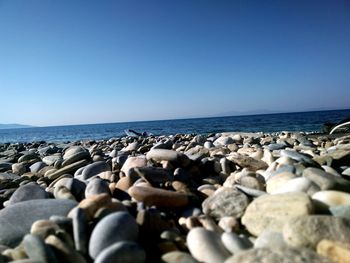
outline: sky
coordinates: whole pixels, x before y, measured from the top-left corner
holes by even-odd
[[[341,109],[350,108],[350,2],[346,0],[307,0],[264,1],[184,0],[109,0],[94,1],[86,0],[0,0],[0,123],[17,123],[43,126],[186,118],[274,111],[279,112],[307,111],[317,109]]]

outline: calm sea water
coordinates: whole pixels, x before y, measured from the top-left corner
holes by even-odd
[[[325,122],[337,122],[350,117],[350,109],[346,110],[324,111],[308,112],[286,113],[240,116],[204,118],[152,121],[117,123],[80,125],[45,127],[41,127],[14,129],[0,129],[0,142],[23,142],[42,141],[53,142],[83,140],[90,139],[99,140],[125,136],[124,129],[132,129],[141,132],[145,131],[157,135],[167,135],[181,133],[193,133],[200,134],[230,131],[255,132],[301,131],[314,132],[321,132]]]

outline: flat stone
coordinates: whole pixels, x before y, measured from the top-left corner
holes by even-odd
[[[126,174],[128,174],[128,171],[132,168],[140,167],[144,167],[147,165],[147,161],[146,156],[142,155],[141,156],[129,157],[127,159],[123,165],[121,169],[121,171],[125,173]]]
[[[321,207],[319,208],[329,209],[329,207],[343,205],[350,205],[350,194],[345,192],[328,190],[329,191],[320,191],[312,195],[312,200],[316,202],[316,204]]]
[[[202,205],[203,212],[208,215],[218,220],[223,217],[232,216],[238,218],[242,216],[245,210],[249,203],[248,197],[243,193],[233,188],[223,187],[217,190],[213,195],[205,199]]]
[[[323,257],[319,255],[313,251],[308,249],[302,248],[297,249],[288,247],[282,247],[277,249],[269,248],[257,248],[245,251],[231,257],[224,262],[227,263],[255,263],[259,262],[268,263],[293,263],[297,262],[320,263],[331,263],[328,259]]]
[[[39,162],[40,158],[37,154],[33,153],[27,153],[29,154],[25,154],[21,156],[18,160],[18,163],[31,161],[34,160],[38,160]]]
[[[62,166],[66,166],[68,165],[84,159],[90,160],[91,157],[90,156],[89,152],[84,148],[80,146],[70,146],[65,152],[63,156],[63,160]]]
[[[350,221],[350,205],[338,205],[340,206],[335,206],[329,207],[329,210],[333,216],[339,217],[343,217],[349,219]]]
[[[63,186],[69,190],[74,196],[76,199],[77,200],[81,200],[85,197],[85,193],[86,185],[85,183],[77,179],[68,177],[65,177],[60,179],[54,184],[54,188],[58,188],[62,186]]]
[[[242,218],[242,224],[246,226],[247,230],[253,235],[258,236],[265,230],[277,232],[281,232],[286,221],[295,217],[311,214],[313,211],[313,204],[307,194],[303,193],[284,193],[286,194],[266,195],[258,197],[249,204]]]
[[[14,163],[11,168],[13,173],[20,175],[24,174],[26,171],[26,165],[25,167],[24,163]]]
[[[131,143],[130,144],[121,150],[121,151],[128,152],[136,151],[140,146],[140,144],[136,141]]]
[[[153,186],[158,187],[166,182],[170,182],[173,181],[174,177],[172,173],[168,170],[160,167],[141,167],[139,168],[134,168],[133,171],[135,175],[143,178],[149,183]]]
[[[255,171],[263,169],[264,170],[268,167],[267,163],[266,163],[263,161],[255,159],[251,157],[236,153],[234,154],[232,154],[225,157],[239,166],[243,168],[246,168],[251,171]]]
[[[88,216],[84,210],[78,207],[76,207],[70,211],[70,217],[72,218],[73,228],[73,236],[74,240],[75,250],[78,251],[83,254],[87,254],[88,249],[89,235],[89,225]]]
[[[146,261],[146,254],[144,250],[137,243],[129,241],[120,241],[113,244],[108,247],[100,252],[98,256],[94,262],[97,263],[142,263]]]
[[[190,161],[190,159],[184,154],[183,153],[172,150],[162,149],[151,149],[146,155],[147,160],[152,160],[156,162],[164,161],[168,161],[172,163],[182,165],[180,166],[185,166],[189,165]]]
[[[77,170],[78,169],[82,167],[83,167],[88,164],[88,161],[84,159],[79,161],[78,161],[65,166],[65,167],[62,168],[49,174],[47,177],[51,180],[53,180],[64,174],[70,174]]]
[[[56,234],[54,233],[60,229],[60,227],[56,223],[50,220],[36,220],[32,225],[30,231],[31,234],[41,237],[43,239],[52,234]]]
[[[45,244],[43,240],[38,236],[30,234],[27,234],[24,238],[22,244],[26,253],[32,261],[33,260],[37,260],[46,263],[53,263],[58,262],[53,251],[49,246]]]
[[[297,177],[294,173],[287,171],[283,172],[281,172],[269,178],[266,183],[266,189],[267,193],[272,193],[276,191],[291,180]]]
[[[263,231],[258,237],[255,241],[254,246],[254,248],[269,248],[274,249],[278,248],[282,246],[287,246],[287,245],[284,240],[283,235],[282,233],[278,232],[267,231]]]
[[[42,199],[36,200],[24,201],[10,206],[5,208],[0,211],[0,244],[10,246],[8,247],[13,247],[19,244],[19,243],[25,234],[29,233],[32,224],[36,221],[40,219],[47,219],[53,215],[59,215],[66,216],[73,207],[77,205],[77,202],[69,200]]]
[[[183,193],[151,187],[141,186],[132,186],[128,191],[129,195],[138,201],[143,203],[148,206],[154,205],[158,207],[164,207],[171,208],[182,207],[186,206],[189,202],[189,196]]]
[[[307,178],[303,177],[299,177],[290,180],[282,186],[271,193],[272,194],[286,193],[293,192],[303,192],[308,194],[311,195],[320,190],[319,186]]]
[[[111,194],[110,191],[108,182],[99,178],[92,178],[94,179],[90,180],[86,187],[85,192],[85,196],[88,197],[92,195],[102,194],[104,193]]]
[[[173,251],[163,254],[161,258],[162,262],[167,263],[198,263],[198,261],[193,258],[190,254],[184,252],[178,251]]]
[[[82,177],[85,181],[86,180],[103,172],[110,171],[111,171],[111,168],[106,162],[102,161],[98,161],[96,162],[95,162],[86,166],[82,171]]]
[[[283,235],[285,240],[288,245],[296,247],[307,247],[315,249],[318,243],[323,239],[327,239],[333,241],[337,241],[346,243],[350,243],[350,221],[344,218],[339,217],[327,216],[314,215],[312,216],[302,216],[290,219],[285,225],[283,229]]]
[[[19,187],[11,196],[7,205],[13,205],[13,204],[25,201],[37,199],[45,199],[49,198],[49,194],[41,187],[35,183],[29,183],[27,184]]]
[[[196,227],[191,230],[190,231],[187,236],[187,242],[188,248],[192,255],[195,259],[201,262],[222,262],[226,260],[231,254],[225,247],[221,241],[220,235],[216,232],[210,231],[200,227]]]
[[[55,162],[63,160],[61,156],[62,155],[51,155],[49,156],[45,156],[42,160],[43,162],[49,166],[51,166],[55,164]]]
[[[280,154],[281,156],[285,156],[297,161],[301,162],[314,166],[319,166],[315,161],[308,156],[304,154],[295,151],[289,150],[281,150]]]
[[[236,233],[232,233],[224,232],[221,236],[221,240],[227,250],[231,252],[233,254],[239,253],[244,250],[246,250],[252,248],[253,244],[246,238],[242,238],[238,235]]]
[[[40,161],[38,162],[37,162],[31,165],[29,168],[32,173],[38,173],[40,170],[46,166],[47,166],[44,162]]]
[[[319,242],[317,246],[317,253],[323,256],[328,258],[332,261],[334,262],[345,263],[349,261],[350,257],[350,244],[341,243],[341,242],[332,241],[325,239]]]
[[[122,241],[133,241],[137,240],[138,236],[138,226],[135,220],[129,213],[125,212],[116,212],[106,216],[100,220],[94,229],[91,235],[89,245],[89,253],[92,258],[96,259],[99,254],[105,249],[111,245],[117,242]]]

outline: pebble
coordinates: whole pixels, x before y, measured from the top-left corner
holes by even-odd
[[[185,166],[189,165],[190,161],[190,159],[184,154],[183,153],[172,150],[162,149],[152,149],[147,153],[146,157],[148,160],[152,160],[156,162],[164,161],[168,161],[174,163],[174,164],[178,164],[185,167]]]
[[[85,167],[82,171],[81,174],[83,179],[86,180],[94,176],[100,175],[99,174],[107,171],[111,171],[111,168],[106,162],[102,161],[98,161],[96,162],[95,162],[86,166]]]
[[[265,230],[281,232],[285,223],[292,218],[313,213],[313,204],[309,197],[304,193],[284,193],[286,194],[264,195],[253,200],[248,206],[242,218],[242,223],[252,235],[258,236]]]
[[[12,195],[7,204],[8,205],[13,205],[13,204],[25,201],[37,199],[44,199],[49,198],[49,194],[41,187],[38,185],[34,183],[30,183],[19,187]]]
[[[142,155],[141,156],[129,157],[127,159],[123,165],[121,169],[121,171],[125,173],[126,174],[128,174],[128,171],[132,168],[140,167],[144,167],[147,165],[147,161],[146,156]]]
[[[310,248],[315,249],[318,243],[323,239],[327,239],[333,241],[337,241],[346,243],[350,243],[350,221],[344,218],[321,215],[311,215],[307,216],[303,216],[290,219],[286,224],[283,229],[283,233],[284,239],[288,245],[296,247],[306,247]]]
[[[235,233],[231,233],[225,232],[221,235],[221,240],[227,250],[234,254],[240,253],[241,251],[250,249],[254,245],[246,238],[242,238]]]
[[[294,173],[288,172],[282,172],[280,173],[279,173],[267,180],[266,185],[266,192],[268,193],[272,193],[280,189],[283,185],[287,184],[290,180],[295,178],[297,177]]]
[[[331,261],[341,263],[345,263],[349,262],[350,256],[350,245],[348,242],[347,244],[339,242],[327,240],[328,239],[323,239],[318,243],[317,248],[317,253],[321,255],[330,259]]]
[[[302,192],[306,193],[311,196],[315,193],[319,191],[320,191],[320,189],[317,185],[307,178],[303,177],[298,177],[288,181],[280,187],[270,193],[273,194],[285,193],[294,192]]]
[[[205,199],[202,205],[203,212],[208,215],[209,215],[217,220],[219,220],[224,217],[231,216],[238,218],[242,216],[245,210],[249,203],[248,197],[243,193],[233,188],[223,187],[217,190],[213,195]]]
[[[255,241],[254,244],[254,248],[269,248],[274,249],[278,248],[282,246],[287,246],[287,245],[284,240],[283,235],[283,234],[279,232],[275,232],[267,230],[261,233]]]
[[[146,259],[146,255],[144,250],[137,243],[129,241],[119,241],[109,246],[100,252],[98,256],[94,262],[97,263],[143,263]]]
[[[193,258],[190,254],[184,252],[178,251],[173,251],[163,254],[161,258],[162,262],[167,263],[198,263],[198,261]]]
[[[58,262],[52,249],[47,245],[44,242],[40,237],[32,234],[27,234],[23,239],[22,244],[26,253],[29,257],[31,260],[35,260],[47,263],[53,263]]]
[[[135,220],[129,213],[125,212],[116,212],[107,216],[100,220],[94,229],[91,235],[89,245],[89,254],[94,260],[105,249],[111,245],[119,241],[136,241],[138,237],[138,226]]]
[[[209,262],[207,263],[216,262],[223,262],[232,254],[226,249],[221,240],[220,235],[212,231],[199,227],[191,229],[187,236],[187,244],[190,252],[195,259],[201,262]]]
[[[89,181],[86,187],[85,192],[85,197],[87,198],[93,195],[96,195],[105,193],[111,195],[108,182],[97,177]]]
[[[342,217],[346,218],[350,220],[350,205],[341,205],[337,206],[333,206],[329,207],[329,210],[332,215],[338,217]]]
[[[350,205],[350,194],[339,191],[335,191],[330,190],[326,191],[319,191],[312,195],[312,199],[316,205],[320,208],[321,211],[329,209],[330,207],[344,205]]]

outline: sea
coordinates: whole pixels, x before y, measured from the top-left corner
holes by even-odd
[[[41,141],[52,142],[68,142],[82,140],[99,140],[122,137],[127,135],[123,132],[127,129],[131,129],[141,133],[146,132],[155,135],[188,134],[204,134],[226,132],[259,132],[270,133],[286,131],[322,132],[325,123],[336,123],[350,117],[350,109],[344,110],[318,111],[287,113],[280,113],[256,115],[234,116],[183,119],[167,120],[145,121],[112,123],[62,126],[38,127],[7,129],[0,129],[0,143],[12,143]]]

